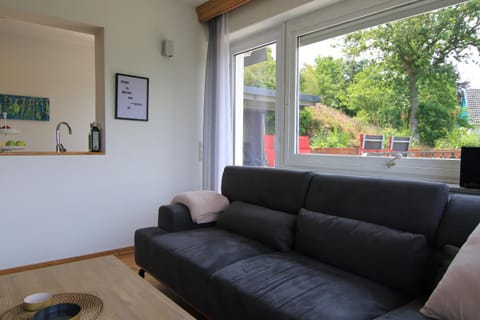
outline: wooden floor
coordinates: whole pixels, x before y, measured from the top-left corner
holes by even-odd
[[[131,251],[127,252],[123,252],[115,255],[117,258],[138,274],[138,272],[140,268],[136,265],[134,255],[134,251]],[[145,275],[145,279],[161,291],[168,290],[168,289],[159,282],[157,280],[146,273]]]
[[[139,268],[135,263],[134,252],[135,251],[132,250],[128,251],[122,252],[114,255],[116,257],[129,267],[136,272],[138,272]]]
[[[203,320],[207,319],[205,316],[196,310],[190,305],[181,297],[173,291],[158,281],[147,273],[145,273],[145,280],[152,284],[156,288],[161,291],[169,297],[176,303],[196,318]],[[136,265],[134,255],[134,250],[130,251],[127,251],[116,254],[115,255],[118,259],[124,263],[138,274],[140,268]]]

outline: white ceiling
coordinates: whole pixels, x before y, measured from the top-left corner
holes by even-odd
[[[59,28],[16,20],[15,19],[3,18],[0,15],[0,37],[4,33],[30,37],[37,38],[61,41],[76,42],[80,42],[93,43],[94,39],[94,35],[77,32]]]

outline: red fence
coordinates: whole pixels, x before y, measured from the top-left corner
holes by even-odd
[[[406,152],[371,152],[366,155],[373,156],[391,156],[396,153],[400,153],[406,157],[417,158],[430,158],[453,159],[460,159],[461,149],[432,149],[428,150],[420,149],[410,149]],[[320,154],[326,154],[349,155],[358,155],[358,147],[354,147],[350,148],[313,148],[311,153]]]

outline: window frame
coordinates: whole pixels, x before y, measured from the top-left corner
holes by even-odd
[[[305,169],[330,173],[409,178],[438,181],[454,184],[458,184],[460,168],[460,159],[444,159],[408,158],[397,160],[395,166],[389,167],[385,163],[392,158],[373,157],[309,154],[297,154],[298,110],[298,86],[299,82],[298,57],[298,37],[311,33],[316,32],[316,37],[312,37],[313,41],[318,41],[345,34],[391,21],[400,19],[459,3],[465,1],[391,1],[381,4],[376,1],[362,1],[362,4],[353,5],[353,1],[348,1],[305,16],[298,17],[287,22],[285,28],[286,90],[285,94],[286,98],[284,138],[284,148],[282,156],[282,168]],[[331,11],[343,12],[343,15],[336,15]]]
[[[269,29],[258,26],[254,33],[243,33],[231,43],[232,98],[234,97],[235,73],[235,55],[273,42],[277,44],[276,96],[275,147],[275,167],[283,168],[355,175],[418,179],[444,182],[453,185],[458,185],[460,168],[460,161],[456,159],[405,158],[396,161],[395,166],[387,167],[386,162],[392,158],[310,154],[297,154],[298,110],[297,80],[299,76],[297,68],[297,38],[308,33],[319,32],[312,41],[319,41],[366,28],[464,2],[460,0],[361,0],[363,1],[347,0],[335,2],[328,6],[294,17],[288,15],[275,26]],[[238,131],[237,124],[237,119],[234,119],[234,131]]]
[[[283,149],[281,141],[283,141],[284,105],[284,95],[282,94],[285,90],[284,85],[284,38],[285,40],[283,25],[279,27],[275,27],[250,36],[238,39],[232,42],[230,46],[231,68],[232,98],[234,119],[234,142],[234,165],[243,165],[243,152],[241,152],[243,139],[243,108],[241,111],[236,104],[237,98],[235,93],[237,73],[236,72],[236,61],[235,56],[274,43],[276,44],[276,86],[275,109],[275,151],[276,167],[283,165],[280,155]],[[243,99],[243,96],[238,99]]]

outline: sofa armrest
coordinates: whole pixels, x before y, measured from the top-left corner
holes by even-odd
[[[135,261],[138,266],[147,270],[151,270],[152,252],[151,247],[152,239],[168,232],[160,228],[156,227],[147,227],[145,228],[137,229],[134,235],[135,257]]]
[[[189,209],[185,206],[181,204],[172,204],[168,205],[164,205],[159,208],[158,219],[158,227],[170,232],[174,232],[184,230],[193,229],[211,226],[215,225],[215,222],[202,224],[197,224],[192,221]]]
[[[433,319],[422,315],[419,311],[425,303],[427,297],[423,297],[412,301],[389,312],[381,316],[374,319],[375,320],[435,320]]]

